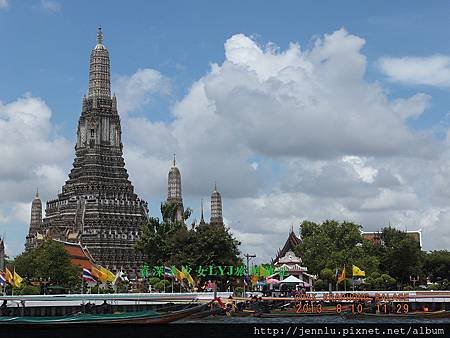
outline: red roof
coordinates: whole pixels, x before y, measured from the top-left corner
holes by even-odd
[[[80,243],[73,243],[56,240],[55,241],[62,243],[64,246],[65,251],[69,254],[70,258],[71,264],[83,268],[90,269],[95,266],[94,261],[87,248],[83,248]]]

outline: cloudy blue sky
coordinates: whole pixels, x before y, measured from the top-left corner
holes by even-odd
[[[192,219],[197,219],[201,197],[208,201],[215,180],[222,194],[226,222],[241,241],[243,253],[256,253],[260,260],[269,260],[284,243],[292,223],[296,226],[304,219],[319,221],[327,219],[349,220],[362,224],[365,230],[376,230],[389,223],[403,230],[422,229],[424,249],[450,248],[450,46],[448,42],[450,6],[448,2],[373,1],[369,4],[358,1],[285,1],[279,2],[243,1],[202,1],[128,2],[33,0],[0,0],[0,234],[6,236],[8,253],[13,256],[21,252],[29,225],[31,201],[37,186],[44,201],[54,198],[66,179],[74,157],[75,132],[83,95],[87,89],[89,52],[94,45],[97,26],[103,26],[105,46],[110,50],[113,86],[122,118],[124,150],[127,167],[138,194],[149,202],[152,214],[158,215],[159,204],[165,198],[167,176],[172,155],[176,153],[182,175],[185,204],[195,209]]]

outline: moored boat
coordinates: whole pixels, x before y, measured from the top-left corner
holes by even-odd
[[[188,307],[181,310],[163,313],[152,311],[127,312],[108,314],[94,314],[78,313],[74,315],[63,316],[41,317],[18,316],[12,317],[4,316],[0,318],[0,327],[13,325],[22,326],[36,326],[41,327],[65,325],[76,326],[83,326],[111,324],[111,325],[118,324],[122,325],[131,324],[166,324],[192,315],[203,311],[209,307],[210,303],[206,303]]]

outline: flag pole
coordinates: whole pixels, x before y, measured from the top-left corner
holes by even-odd
[[[83,295],[82,298],[83,313],[87,312],[86,311],[85,306],[84,289],[83,271],[83,270],[82,268],[81,272],[82,276],[81,281],[81,294]]]
[[[11,295],[14,296],[14,292],[15,280],[15,264],[13,267],[13,274],[12,278],[13,276],[12,281],[14,283],[10,286],[12,286]]]

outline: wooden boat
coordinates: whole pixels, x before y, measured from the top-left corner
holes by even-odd
[[[205,318],[211,316],[219,315],[223,314],[224,310],[221,308],[219,307],[215,307],[211,309],[204,310],[200,312],[195,313],[189,316],[189,319],[200,319]]]
[[[58,326],[62,325],[67,326],[86,326],[103,324],[112,325],[117,324],[121,325],[132,324],[166,324],[189,316],[198,312],[202,312],[209,307],[209,303],[192,306],[181,310],[163,313],[152,311],[128,312],[108,314],[94,314],[78,313],[74,315],[66,316],[42,317],[5,317],[0,317],[0,327],[5,326],[16,325],[21,327],[28,326],[46,327],[51,326]]]
[[[231,317],[248,317],[256,314],[257,312],[254,310],[249,309],[245,309],[241,311],[235,311],[227,312],[227,315]]]

